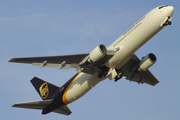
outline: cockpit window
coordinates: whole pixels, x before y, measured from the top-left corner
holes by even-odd
[[[160,6],[159,9],[161,9],[168,6],[169,5],[162,5],[164,6]]]

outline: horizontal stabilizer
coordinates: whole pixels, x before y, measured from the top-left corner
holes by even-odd
[[[13,107],[25,108],[34,109],[44,109],[47,105],[51,104],[53,100],[45,100],[41,101],[35,101],[31,102],[17,103],[12,106]]]
[[[52,100],[44,100],[42,101],[35,101],[31,102],[17,103],[12,106],[13,107],[25,108],[32,109],[37,109],[42,110],[54,101]],[[66,115],[70,115],[72,113],[70,109],[66,106],[63,106],[59,108],[53,111],[53,112],[62,114]]]
[[[65,105],[65,106],[59,108],[53,111],[54,112],[66,115],[70,115],[72,113],[70,109]]]

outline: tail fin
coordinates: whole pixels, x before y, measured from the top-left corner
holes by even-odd
[[[58,87],[43,80],[36,77],[34,77],[31,81],[31,82],[35,88],[36,90],[39,94],[43,100],[47,100],[52,98],[54,94],[58,91],[59,87]]]

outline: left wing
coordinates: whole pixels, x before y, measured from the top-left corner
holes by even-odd
[[[54,56],[38,57],[33,57],[17,58],[13,58],[10,60],[9,61],[9,62],[24,63],[30,63],[28,64],[37,63],[45,63],[46,60],[46,63],[60,64],[65,61],[66,61],[66,64],[77,64],[83,60],[87,55],[90,55],[88,54],[78,54],[76,55],[70,55],[58,56]]]
[[[61,69],[65,69],[76,68],[80,65],[79,64],[85,57],[89,55],[90,54],[78,54],[76,55],[69,55],[59,56],[55,56],[39,57],[34,57],[18,58],[11,58],[13,59],[9,60],[9,62],[24,63],[33,64],[31,65],[42,67],[40,68],[45,67],[47,67]]]
[[[25,63],[32,64],[33,66],[46,67],[61,69],[67,69],[74,68],[78,71],[84,72],[90,74],[94,74],[98,68],[98,66],[100,66],[107,62],[115,53],[116,52],[109,51],[103,58],[98,61],[94,63],[90,63],[86,64],[86,63],[89,58],[89,54],[80,54],[72,55],[56,56],[38,57],[33,57],[17,58],[13,58],[8,62]]]

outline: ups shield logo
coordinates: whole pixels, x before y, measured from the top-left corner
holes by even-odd
[[[43,84],[42,84],[39,89],[40,94],[42,99],[46,99],[48,97],[49,91],[47,82]]]

